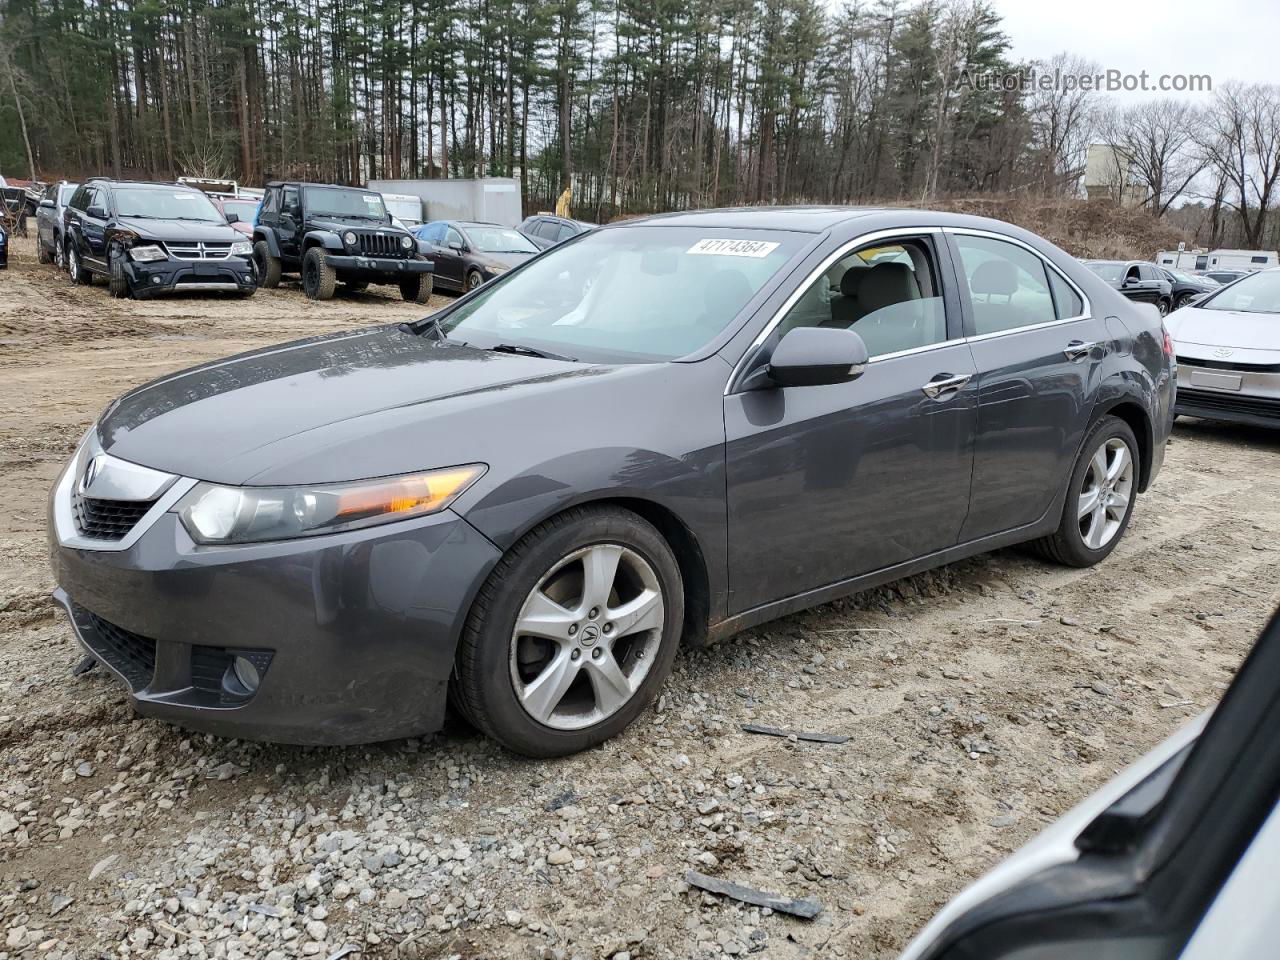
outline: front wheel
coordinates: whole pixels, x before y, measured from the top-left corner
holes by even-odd
[[[282,270],[282,265],[280,259],[272,255],[269,246],[265,240],[259,240],[254,243],[253,250],[253,256],[257,266],[259,278],[258,286],[270,289],[276,288],[280,282]]]
[[[1104,416],[1090,431],[1073,471],[1059,529],[1053,534],[1031,544],[1044,557],[1069,566],[1082,567],[1092,566],[1103,559],[1114,549],[1128,526],[1136,499],[1140,464],[1136,437],[1127,423],[1115,416]]]
[[[433,278],[430,271],[416,275],[400,280],[399,287],[402,298],[406,301],[421,304],[427,304],[433,291]]]
[[[674,659],[683,622],[684,594],[678,566],[668,543],[654,527],[632,512],[612,507],[575,508],[536,527],[507,553],[482,587],[468,619],[455,667],[455,694],[468,718],[482,731],[517,752],[534,757],[561,756],[587,749],[619,733],[639,715],[665,680]]]
[[[305,295],[312,300],[329,300],[333,297],[336,286],[336,272],[328,262],[324,250],[317,246],[308,250],[303,260],[302,281]]]
[[[109,257],[108,287],[110,296],[114,298],[127,298],[130,294],[130,290],[128,280],[124,273],[123,260],[123,252],[118,249],[113,249]]]
[[[468,272],[465,283],[466,289],[469,292],[477,288],[482,285],[483,279],[479,271],[473,270]]]

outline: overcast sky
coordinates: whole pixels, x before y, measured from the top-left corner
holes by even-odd
[[[1280,82],[1280,1],[1267,0],[1074,0],[1068,5],[1034,0],[989,0],[1001,16],[1016,59],[1043,59],[1065,50],[1096,60],[1101,66],[1135,74],[1146,69],[1155,79],[1162,74],[1209,74],[1215,88],[1232,79],[1248,82]],[[1161,95],[1157,93],[1116,95],[1128,101]]]

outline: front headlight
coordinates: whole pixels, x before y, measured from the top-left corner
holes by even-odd
[[[252,255],[253,247],[251,241],[234,241],[230,248],[230,254],[237,256],[247,256]]]
[[[230,487],[207,483],[197,484],[175,508],[186,530],[196,542],[206,544],[250,543],[332,533],[441,512],[486,471],[484,464],[471,464],[404,476],[306,487]]]
[[[357,238],[353,231],[347,231],[342,235],[342,239],[345,245],[351,247],[356,245]]]
[[[403,249],[408,250],[413,246],[413,240],[410,236],[406,235],[401,237],[400,245]]]
[[[167,255],[160,245],[145,245],[131,248],[129,252],[132,259],[139,262],[150,262],[167,259]]]

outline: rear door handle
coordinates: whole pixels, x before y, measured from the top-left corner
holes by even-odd
[[[1067,359],[1074,362],[1082,359],[1088,355],[1098,344],[1095,342],[1085,342],[1078,340],[1072,340],[1063,351]]]
[[[958,375],[940,374],[921,387],[922,392],[931,399],[946,399],[958,392],[962,387],[970,381],[972,375]]]

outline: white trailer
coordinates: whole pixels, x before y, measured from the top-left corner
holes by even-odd
[[[381,192],[386,200],[387,195],[411,195],[420,199],[422,207],[419,217],[423,222],[439,220],[463,220],[489,222],[510,227],[518,225],[524,218],[519,181],[513,178],[482,178],[478,179],[391,180],[369,181],[369,188]]]
[[[418,196],[411,194],[398,194],[379,191],[390,214],[403,222],[408,228],[412,229],[423,222],[423,202]],[[379,189],[371,184],[370,189]]]
[[[1192,271],[1223,270],[1237,270],[1254,271],[1277,266],[1280,261],[1276,251],[1229,249],[1160,251],[1156,256],[1156,263],[1164,267]]]

